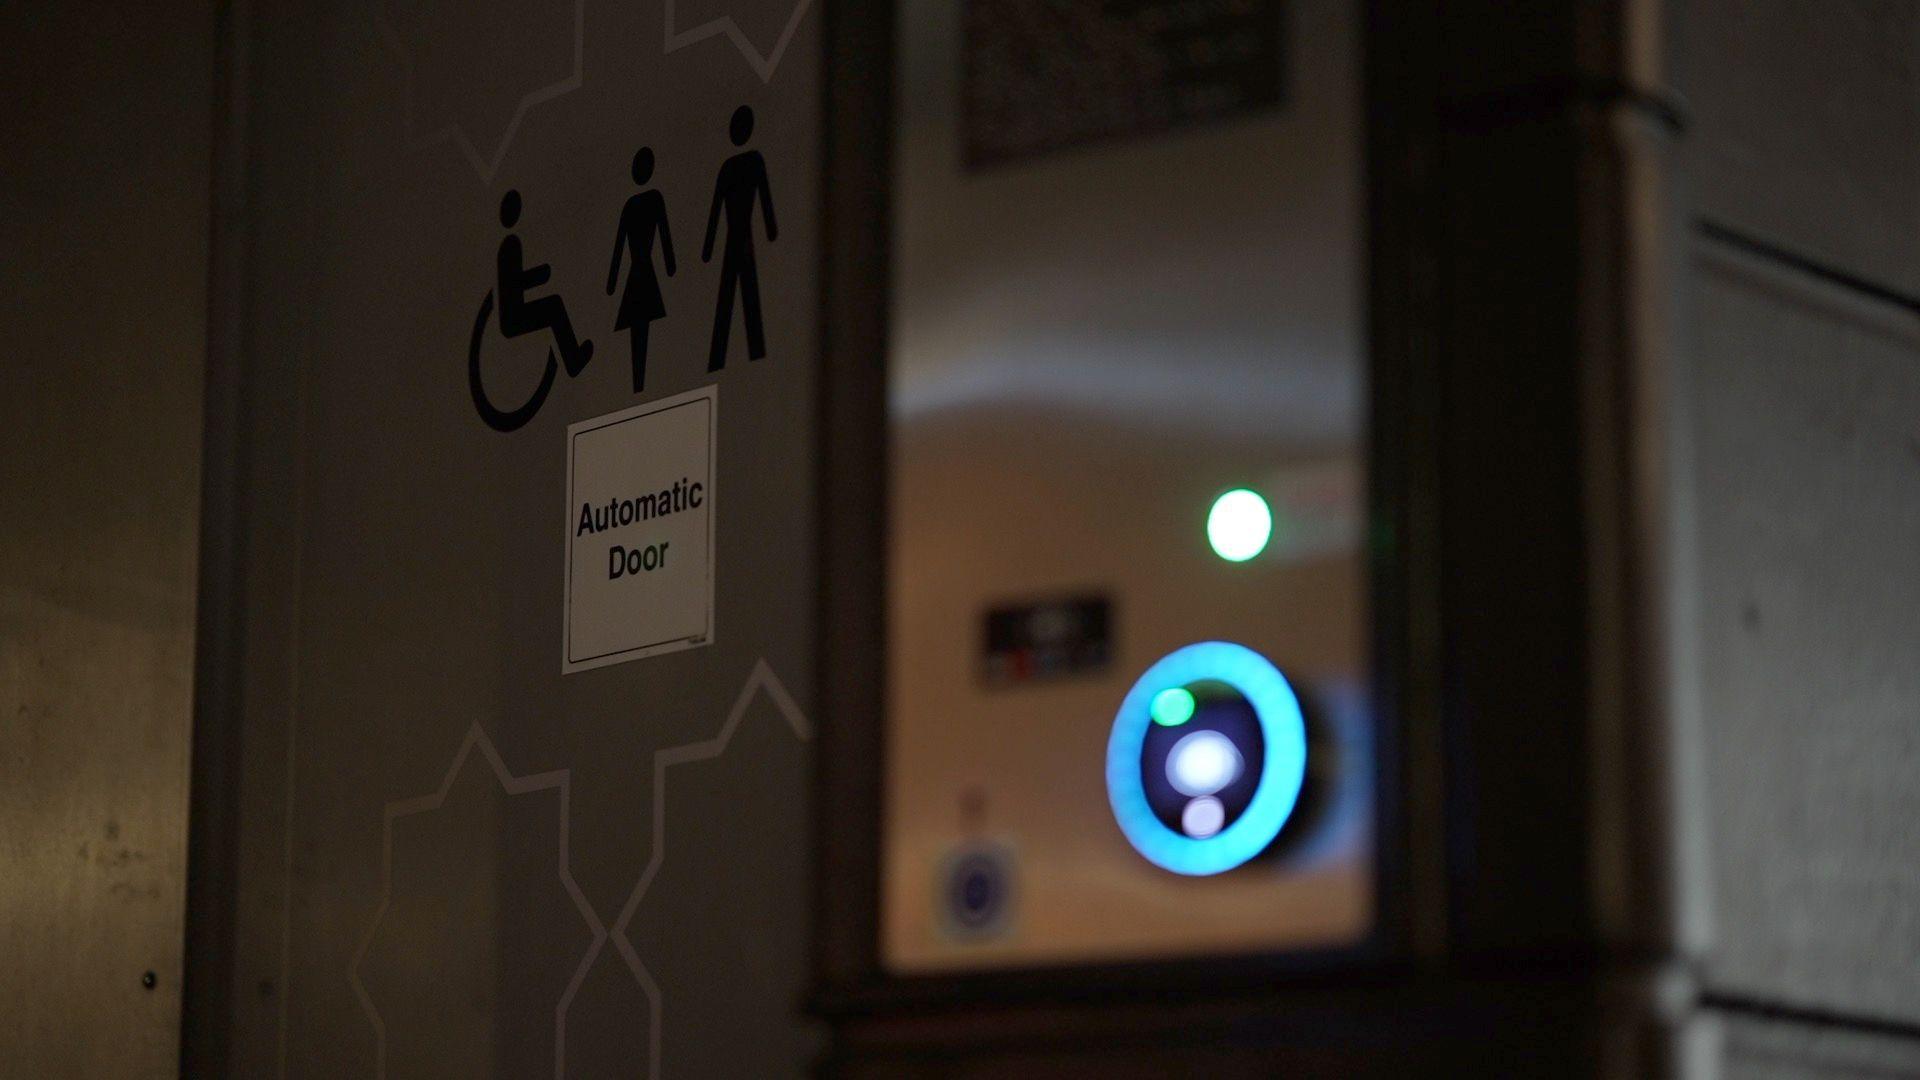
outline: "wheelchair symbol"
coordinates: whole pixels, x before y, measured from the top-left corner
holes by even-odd
[[[519,221],[522,207],[518,190],[508,190],[500,205],[500,223],[508,230],[498,248],[496,289],[488,292],[481,303],[470,341],[468,373],[470,390],[475,407],[484,422],[496,431],[511,432],[530,422],[550,393],[556,372],[556,356],[570,377],[578,375],[592,357],[593,342],[576,337],[564,300],[557,295],[532,296],[529,291],[549,283],[552,271],[546,264],[526,265],[521,240],[512,230]],[[510,339],[537,332],[551,333],[553,340],[538,388],[524,404],[511,410],[499,409],[486,394],[480,374],[481,339],[497,304],[500,336]]]
[[[482,420],[492,429],[504,433],[516,430],[531,421],[542,406],[552,388],[558,366],[553,348],[549,347],[543,372],[537,387],[527,401],[515,409],[504,410],[494,405],[485,390],[481,376],[481,350],[483,338],[494,308],[494,293],[490,289],[483,298],[474,324],[470,342],[468,373],[473,404]]]

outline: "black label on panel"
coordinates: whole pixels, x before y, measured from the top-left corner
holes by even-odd
[[[1105,596],[1081,596],[992,608],[985,616],[982,678],[988,685],[1003,686],[1068,675],[1103,671],[1111,658],[1111,604]]]
[[[965,0],[963,54],[964,155],[969,167],[1007,162],[1090,141],[1162,131],[1277,105],[1283,96],[1279,0]]]

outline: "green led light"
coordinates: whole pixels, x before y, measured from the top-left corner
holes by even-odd
[[[1259,494],[1246,489],[1235,489],[1220,495],[1213,504],[1207,519],[1207,534],[1214,552],[1223,559],[1233,562],[1243,562],[1253,558],[1266,548],[1272,534],[1273,520],[1269,505]]]
[[[1191,692],[1183,688],[1175,687],[1160,691],[1151,700],[1149,711],[1154,722],[1163,726],[1172,727],[1186,723],[1195,713],[1195,699]]]

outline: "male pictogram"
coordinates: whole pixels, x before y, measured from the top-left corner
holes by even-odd
[[[766,353],[755,254],[752,239],[755,201],[762,207],[768,242],[777,241],[777,227],[764,158],[757,150],[743,150],[726,160],[718,174],[702,251],[702,262],[710,262],[722,208],[726,213],[727,234],[722,257],[722,277],[710,351],[709,372],[721,369],[726,361],[735,291],[739,292],[750,360],[761,359]],[[752,109],[744,105],[735,110],[730,123],[730,137],[735,147],[744,147],[752,135],[754,120]]]

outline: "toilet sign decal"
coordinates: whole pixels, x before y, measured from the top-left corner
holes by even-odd
[[[570,673],[707,644],[713,637],[714,466],[717,416],[717,386],[709,387],[573,424],[567,434],[566,556],[563,616],[562,672]]]
[[[552,265],[529,261],[528,246],[520,234],[525,201],[518,189],[508,189],[499,203],[498,220],[504,232],[498,242],[492,285],[483,293],[468,338],[466,371],[469,395],[481,422],[498,433],[512,433],[530,423],[541,410],[561,370],[571,379],[582,376],[594,356],[595,342],[577,328],[567,299],[552,288]],[[717,290],[707,371],[722,371],[731,352],[737,300],[749,362],[769,356],[755,235],[772,245],[779,234],[768,164],[755,144],[755,110],[744,104],[733,110],[726,130],[734,151],[717,167],[699,260],[714,267]],[[674,279],[678,273],[669,208],[661,191],[652,185],[657,164],[654,148],[644,145],[634,152],[629,170],[636,188],[615,218],[611,260],[606,280],[607,296],[620,295],[612,330],[626,333],[633,393],[644,392],[652,323],[668,318],[669,304],[659,271]],[[523,337],[548,341],[544,368],[533,390],[502,399],[488,388],[486,354],[489,341]]]

